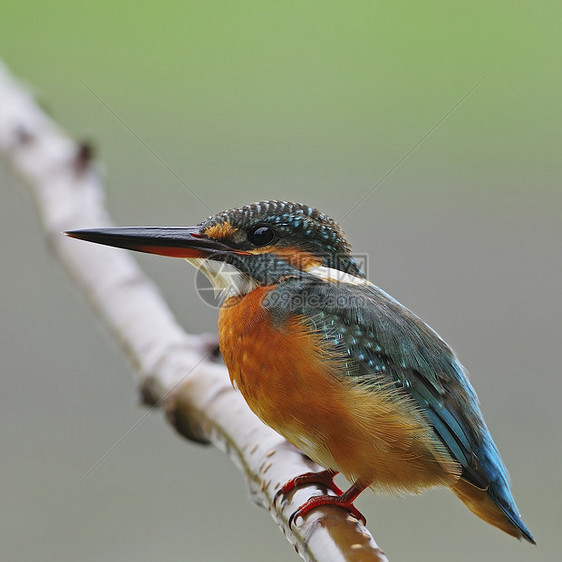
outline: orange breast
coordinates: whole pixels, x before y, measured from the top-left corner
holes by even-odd
[[[319,335],[309,333],[303,320],[295,316],[280,326],[274,325],[260,303],[271,287],[259,287],[247,295],[229,299],[222,308],[219,317],[220,346],[233,383],[241,392],[255,414],[321,465],[340,471],[351,480],[375,487],[401,491],[419,491],[435,484],[450,484],[459,477],[459,468],[445,451],[435,444],[428,425],[414,408],[390,388],[385,391],[368,389],[349,382],[334,369],[335,362],[326,360],[327,351]]]

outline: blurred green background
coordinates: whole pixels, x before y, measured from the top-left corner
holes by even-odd
[[[214,211],[268,197],[304,201],[341,220],[357,251],[369,253],[369,277],[423,317],[451,343],[469,369],[489,425],[511,473],[517,502],[539,546],[520,544],[477,519],[446,489],[400,500],[366,493],[357,501],[378,541],[392,560],[557,560],[560,552],[561,494],[560,399],[562,196],[560,186],[562,9],[559,2],[257,2],[242,1],[110,2],[10,2],[0,0],[0,58],[31,87],[43,105],[75,138],[92,140],[107,171],[108,205],[117,224],[194,224]],[[2,453],[0,532],[5,560],[169,560],[287,561],[296,558],[268,516],[248,502],[240,474],[222,454],[180,441],[156,413],[139,423],[145,412],[135,401],[135,388],[123,359],[42,244],[32,202],[5,166],[0,166],[2,246],[0,445]],[[142,265],[157,281],[183,325],[191,332],[216,331],[216,311],[198,300],[193,286],[194,272],[178,261],[141,256]],[[348,211],[384,177],[384,181],[352,212]]]

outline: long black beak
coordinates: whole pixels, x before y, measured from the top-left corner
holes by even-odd
[[[181,258],[208,258],[222,254],[235,253],[244,254],[248,252],[234,249],[219,241],[207,237],[201,234],[198,227],[116,227],[112,228],[77,230],[64,232],[67,236],[95,243],[142,252]]]

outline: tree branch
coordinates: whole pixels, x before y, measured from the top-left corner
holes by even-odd
[[[210,337],[188,335],[179,326],[156,288],[144,275],[128,253],[103,246],[81,244],[60,235],[64,229],[110,226],[111,222],[105,209],[101,173],[92,158],[91,147],[72,140],[37,107],[28,91],[15,82],[0,61],[0,151],[17,174],[30,186],[50,247],[100,318],[118,341],[134,366],[144,402],[153,406],[163,406],[170,424],[186,438],[204,443],[210,443],[227,453],[246,478],[250,495],[255,502],[268,510],[302,559],[318,561],[388,561],[367,529],[341,509],[332,506],[314,510],[293,528],[288,526],[288,516],[311,496],[320,492],[316,486],[303,486],[273,506],[275,493],[285,481],[301,473],[321,469],[253,415],[240,394],[232,390],[225,367],[212,359]]]

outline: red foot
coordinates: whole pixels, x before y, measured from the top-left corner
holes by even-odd
[[[306,484],[316,484],[321,485],[335,492],[338,496],[343,494],[343,492],[333,481],[333,479],[337,473],[337,472],[330,469],[318,472],[309,472],[298,476],[290,480],[276,493],[273,501],[275,504],[279,496],[285,496],[298,486]]]
[[[293,524],[299,517],[303,517],[313,509],[325,505],[333,505],[341,507],[345,509],[360,522],[366,525],[366,519],[357,509],[353,504],[353,502],[362,490],[354,486],[353,486],[344,493],[339,496],[319,495],[311,498],[290,516],[289,521],[289,526],[292,526]]]

